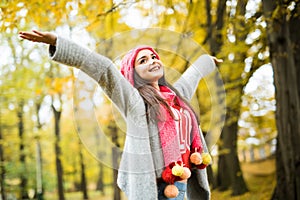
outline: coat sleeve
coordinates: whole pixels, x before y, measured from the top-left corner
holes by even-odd
[[[136,89],[125,79],[111,60],[104,56],[91,51],[81,46],[70,40],[58,36],[56,46],[50,46],[49,51],[51,59],[60,63],[78,68],[84,72],[92,78],[97,82],[112,101],[118,108],[125,118],[131,109],[137,102],[142,100]]]
[[[191,99],[195,92],[200,80],[204,77],[212,72],[216,67],[215,63],[211,57],[207,54],[204,54],[197,59],[183,74],[174,84],[174,86],[182,96],[186,98],[187,100],[191,100]]]

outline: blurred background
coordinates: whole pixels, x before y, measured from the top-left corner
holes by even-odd
[[[110,0],[93,1],[89,0],[1,0],[0,5],[0,95],[0,199],[60,199],[89,199],[118,200],[126,198],[116,185],[117,168],[123,146],[126,127],[122,118],[116,109],[106,97],[97,84],[76,69],[55,63],[49,59],[47,45],[23,41],[18,36],[18,32],[34,30],[49,31],[70,39],[77,43],[112,59],[119,68],[120,59],[125,52],[137,44],[149,42],[156,47],[166,66],[167,79],[173,83],[200,54],[208,53],[224,60],[215,72],[201,81],[194,97],[193,104],[200,118],[201,126],[213,157],[213,163],[208,170],[213,199],[300,199],[300,151],[299,147],[300,127],[300,67],[299,50],[300,42],[298,25],[300,21],[299,1],[253,0],[191,0],[187,1],[167,0],[128,1]]]

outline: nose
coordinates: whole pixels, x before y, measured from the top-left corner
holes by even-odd
[[[151,58],[149,62],[149,64],[151,64],[152,65],[155,61],[155,59]]]

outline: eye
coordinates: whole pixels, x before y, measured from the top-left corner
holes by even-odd
[[[157,56],[156,55],[152,55],[152,59],[157,59]]]
[[[142,64],[144,64],[146,61],[146,59],[141,59],[139,63]]]

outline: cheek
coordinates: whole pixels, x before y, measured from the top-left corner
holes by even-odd
[[[146,71],[146,67],[140,66],[139,66],[135,68],[135,71],[142,79]]]
[[[163,68],[163,64],[161,60],[157,60],[156,62],[159,63]]]
[[[142,73],[147,71],[148,69],[148,65],[146,64],[143,64],[139,65],[136,67],[135,68],[136,71]]]

